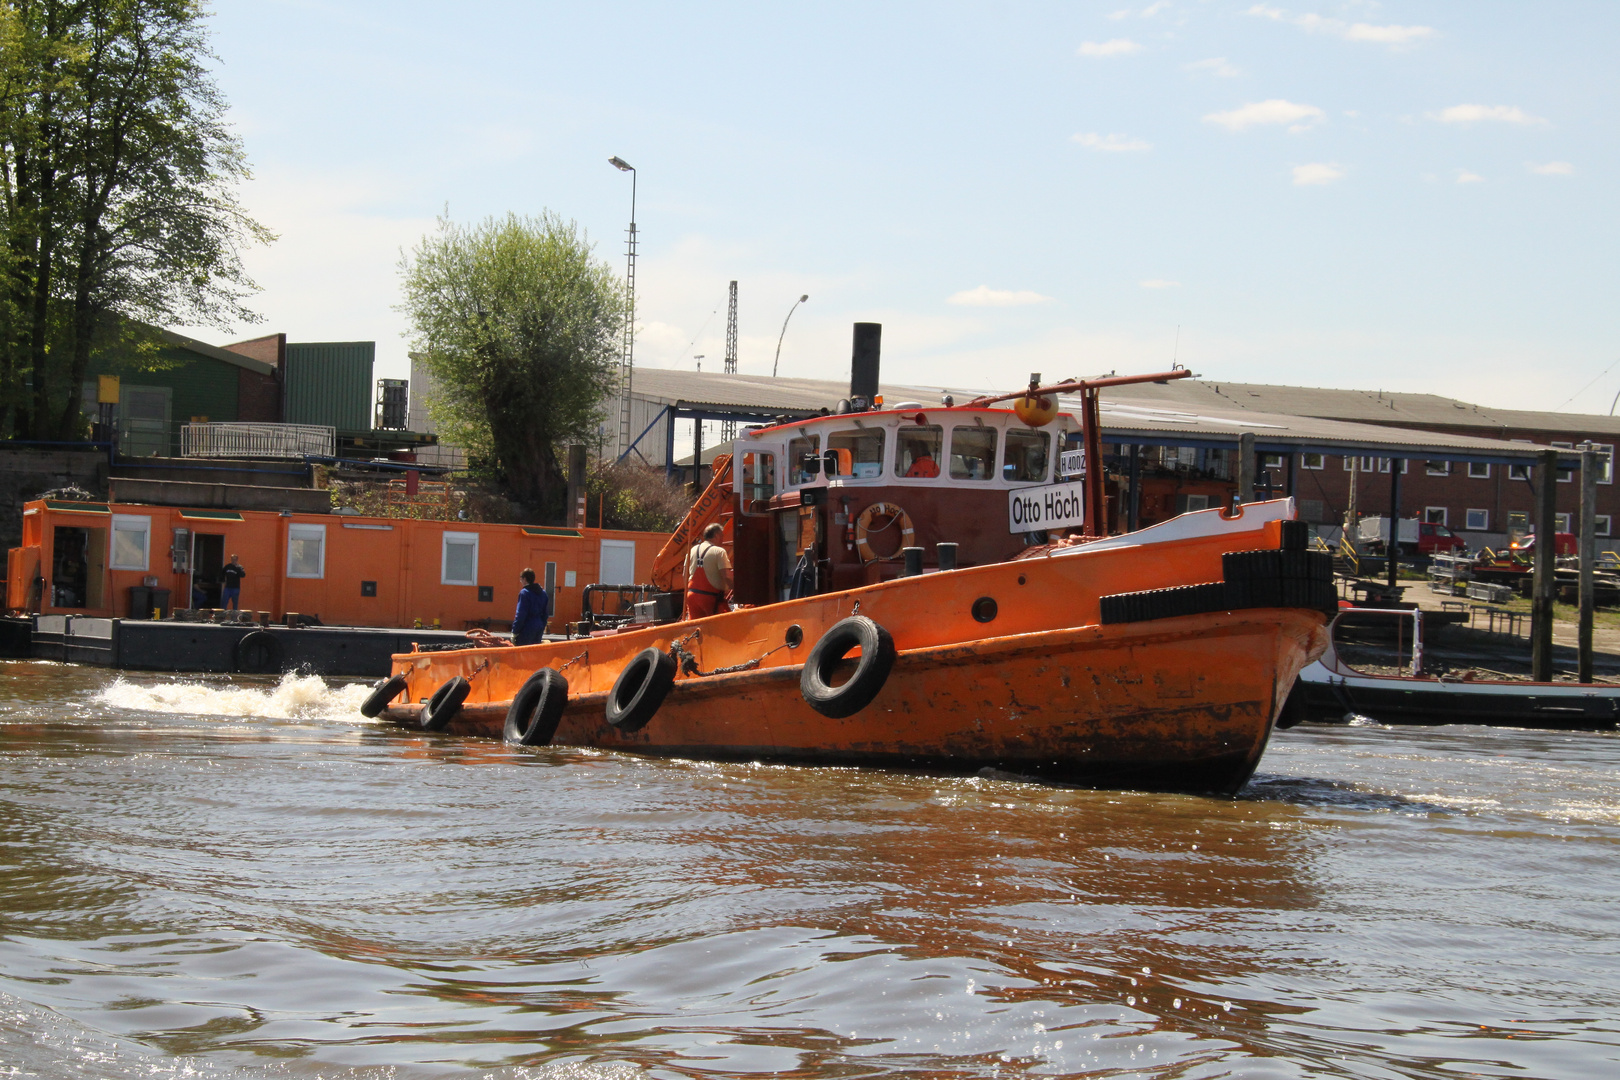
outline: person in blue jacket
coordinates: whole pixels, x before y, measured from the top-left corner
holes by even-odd
[[[514,645],[526,645],[540,642],[543,638],[549,611],[549,599],[543,587],[536,583],[536,574],[532,568],[525,568],[521,573],[522,587],[519,593],[512,629]]]

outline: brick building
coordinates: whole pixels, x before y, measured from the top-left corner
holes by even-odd
[[[1281,415],[1398,429],[1417,451],[1428,436],[1454,436],[1508,443],[1572,449],[1585,442],[1598,446],[1612,460],[1614,447],[1620,443],[1620,418],[1585,414],[1494,409],[1436,395],[1222,383],[1186,379],[1166,386],[1129,387],[1132,399],[1192,408],[1231,418],[1251,414]],[[1535,508],[1533,470],[1524,464],[1414,455],[1402,459],[1401,515],[1439,522],[1464,536],[1471,547],[1501,545],[1511,533],[1529,531]],[[1323,449],[1267,454],[1265,464],[1275,473],[1286,473],[1292,456],[1293,489],[1303,516],[1327,528],[1339,525],[1347,508],[1352,476],[1357,480],[1357,508],[1361,516],[1390,513],[1392,452],[1351,454]],[[1596,533],[1601,539],[1620,534],[1620,499],[1611,465],[1599,474]],[[1578,472],[1561,471],[1556,499],[1560,530],[1567,530],[1579,513]],[[1360,459],[1353,473],[1351,459]]]

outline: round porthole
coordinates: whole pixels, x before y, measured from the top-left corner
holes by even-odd
[[[801,626],[797,624],[793,624],[788,627],[785,633],[785,643],[791,649],[795,649],[801,645],[803,641],[804,634]]]
[[[1024,575],[1020,575],[1017,580],[1017,582],[1020,586],[1026,584],[1026,578]]]
[[[989,623],[997,617],[998,611],[997,603],[992,597],[981,597],[974,601],[971,607],[971,613],[974,619],[981,623]]]

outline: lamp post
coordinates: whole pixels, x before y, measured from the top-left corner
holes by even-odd
[[[616,168],[632,175],[632,200],[627,242],[627,308],[622,351],[620,384],[622,397],[618,451],[621,456],[629,453],[631,436],[634,329],[635,315],[635,268],[638,236],[635,217],[637,170],[615,154],[608,161]]]
[[[776,377],[780,354],[780,350],[787,326],[792,314],[800,304],[808,301],[808,294],[803,294],[790,309],[784,321],[773,362],[773,378]]]

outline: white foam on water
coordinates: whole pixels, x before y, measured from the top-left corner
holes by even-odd
[[[146,683],[120,677],[97,693],[96,702],[127,710],[233,718],[316,719],[371,723],[359,714],[359,707],[371,690],[362,683],[332,686],[319,676],[287,672],[272,689],[190,681]]]

